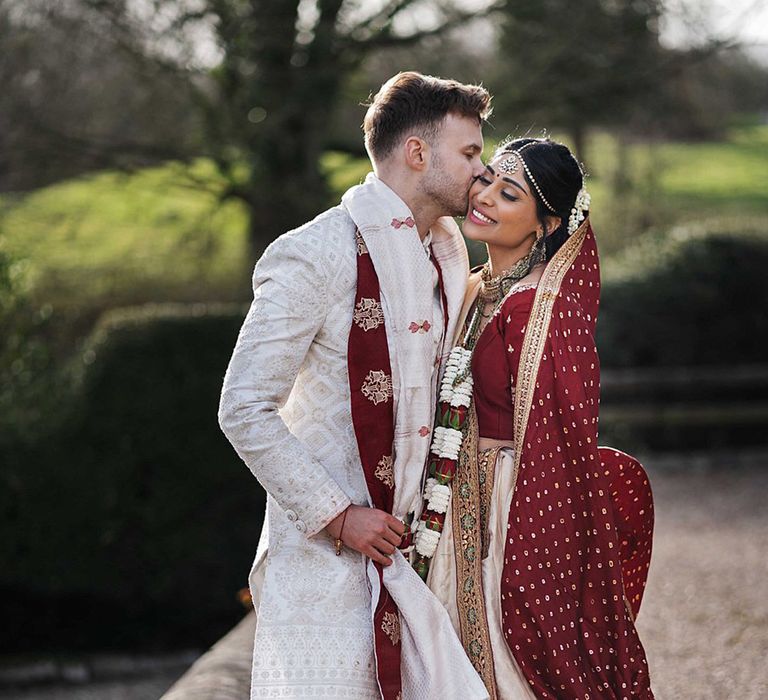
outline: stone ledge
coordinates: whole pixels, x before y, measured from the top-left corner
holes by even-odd
[[[162,696],[160,700],[247,700],[250,695],[251,665],[256,621],[256,614],[252,612],[194,663],[188,671]]]

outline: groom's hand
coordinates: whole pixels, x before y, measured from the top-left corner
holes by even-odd
[[[388,555],[392,555],[400,542],[405,528],[403,523],[392,515],[381,510],[364,506],[350,505],[346,512],[346,521],[343,512],[327,525],[326,530],[334,539],[338,538],[343,524],[343,530],[341,537],[343,544],[363,554],[384,566],[389,566],[392,562]]]

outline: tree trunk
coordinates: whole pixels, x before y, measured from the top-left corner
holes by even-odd
[[[248,239],[251,261],[255,263],[269,244],[279,236],[311,220],[329,206],[329,195],[323,179],[318,172],[316,177],[307,177],[305,173],[296,173],[289,170],[282,173],[282,178],[276,182],[269,178],[265,178],[251,185],[254,191],[252,200],[248,204]]]
[[[586,130],[584,124],[580,121],[573,122],[569,130],[573,146],[574,154],[579,162],[586,163]]]
[[[270,242],[280,235],[309,221],[333,203],[326,180],[320,169],[320,159],[324,150],[339,87],[337,73],[314,69],[310,75],[306,70],[292,76],[294,83],[312,81],[312,85],[302,85],[293,104],[281,106],[272,120],[268,114],[258,138],[252,144],[249,189],[249,242],[252,259],[256,260]]]

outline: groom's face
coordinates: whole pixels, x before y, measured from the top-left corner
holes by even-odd
[[[475,179],[484,172],[484,166],[481,160],[483,141],[481,127],[477,119],[450,114],[446,117],[438,131],[431,153],[429,168],[424,177],[423,190],[440,206],[442,215],[462,216],[467,212],[469,190]]]

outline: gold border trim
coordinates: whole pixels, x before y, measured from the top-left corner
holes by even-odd
[[[501,446],[497,446],[486,450],[478,450],[478,484],[480,511],[480,523],[482,547],[482,559],[488,557],[490,542],[489,519],[495,482],[496,466],[498,456]]]
[[[456,598],[462,643],[472,664],[483,680],[491,700],[498,698],[495,680],[493,651],[491,646],[483,588],[482,571],[483,542],[477,417],[473,405],[470,410],[466,437],[462,442],[457,473],[452,484],[452,527],[454,535],[456,568]]]

